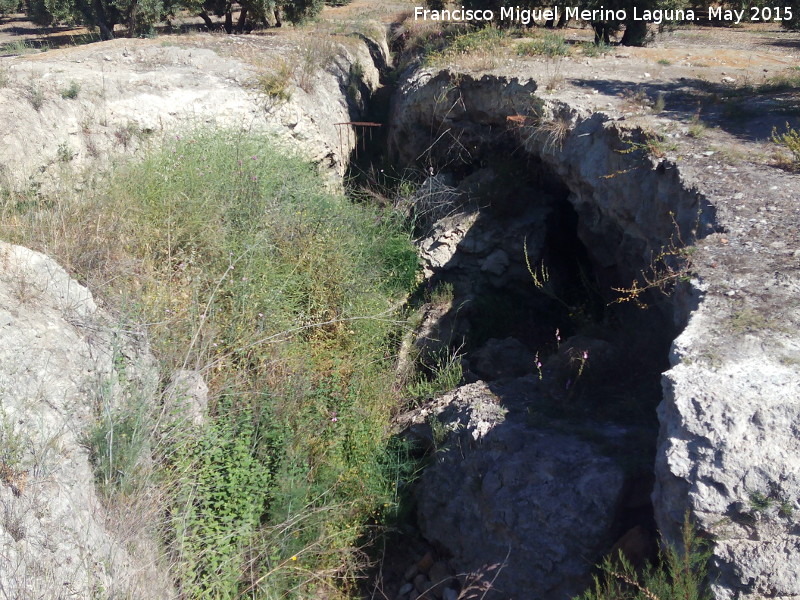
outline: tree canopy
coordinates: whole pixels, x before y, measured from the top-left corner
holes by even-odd
[[[57,23],[82,24],[98,28],[103,39],[113,39],[115,26],[120,25],[125,27],[128,36],[149,35],[157,23],[166,20],[182,9],[201,16],[209,29],[223,28],[228,33],[247,31],[257,26],[281,25],[283,19],[295,23],[314,17],[321,11],[326,0],[102,0],[27,0],[24,7],[28,15],[38,25],[51,25]],[[211,15],[224,18],[219,25],[212,19]],[[336,5],[346,3],[350,0],[333,0]],[[233,17],[237,10],[239,14],[235,24]],[[0,2],[12,2],[15,0],[0,0]]]
[[[715,0],[576,0],[568,4],[583,10],[591,10],[604,9],[610,11],[624,10],[628,18],[624,20],[608,19],[591,23],[596,35],[595,41],[608,43],[610,34],[625,29],[619,43],[625,45],[643,45],[647,38],[647,22],[640,19],[634,19],[634,8],[640,16],[646,11],[662,10],[667,11],[692,8],[703,9],[715,4]],[[784,0],[781,4],[781,24],[788,29],[800,29],[800,0]],[[492,10],[497,17],[501,8],[509,4],[504,0],[463,0],[457,4],[467,9]],[[554,6],[558,5],[562,8],[560,12],[563,22],[564,6],[552,0],[517,0],[514,4],[522,8],[534,8]],[[728,0],[723,2],[724,7],[748,9],[752,6],[771,6],[763,0],[752,0],[748,2],[741,0]],[[446,0],[426,0],[430,9],[443,9],[448,4]],[[553,22],[546,25],[552,26]]]

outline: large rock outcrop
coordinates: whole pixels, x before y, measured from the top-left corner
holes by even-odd
[[[335,181],[343,175],[357,140],[352,127],[338,124],[357,120],[367,96],[378,87],[379,74],[369,50],[380,53],[380,45],[342,36],[338,38],[325,34],[306,47],[303,42],[248,36],[185,36],[176,43],[139,39],[123,39],[2,60],[6,83],[0,90],[0,118],[5,124],[0,146],[0,184],[13,186],[46,185],[64,168],[104,169],[115,155],[135,152],[151,139],[158,143],[163,136],[212,126],[268,133],[286,139],[290,146],[331,172]]]
[[[0,242],[0,445],[0,591],[7,598],[92,598],[102,594],[109,597],[170,598],[171,583],[150,535],[160,515],[150,514],[144,505],[130,506],[125,514],[108,514],[96,491],[95,479],[86,440],[104,414],[112,416],[121,401],[153,404],[159,375],[144,343],[121,330],[95,303],[91,294],[46,255]]]
[[[664,397],[657,413],[660,421],[653,500],[657,525],[667,541],[678,544],[684,515],[687,511],[702,533],[715,540],[710,582],[718,599],[800,596],[800,519],[797,429],[800,422],[800,344],[797,333],[800,322],[798,250],[798,212],[791,199],[800,196],[798,176],[748,163],[719,162],[713,150],[698,154],[690,139],[672,133],[673,151],[665,151],[658,130],[671,129],[663,116],[626,123],[614,96],[594,96],[594,101],[611,107],[604,113],[587,111],[584,90],[564,88],[557,99],[537,96],[536,71],[530,79],[423,69],[411,74],[401,87],[394,106],[390,148],[403,166],[421,158],[427,169],[469,172],[495,157],[525,150],[531,171],[545,184],[554,179],[568,189],[567,199],[577,214],[577,235],[586,248],[602,287],[623,287],[654,265],[653,257],[693,243],[686,272],[659,271],[678,289],[660,303],[661,315],[657,327],[636,325],[644,338],[658,328],[678,335],[670,357],[672,368],[664,376]]]
[[[568,598],[579,594],[590,581],[591,559],[613,541],[615,513],[623,494],[626,479],[623,469],[613,460],[599,453],[595,446],[574,436],[529,425],[526,408],[534,395],[541,392],[534,377],[489,384],[481,381],[460,388],[399,419],[414,436],[432,435],[438,448],[434,463],[426,469],[417,487],[419,531],[438,547],[446,549],[459,573],[476,572],[492,564],[500,565],[489,597],[516,598]],[[619,437],[619,430],[598,431],[599,436]]]

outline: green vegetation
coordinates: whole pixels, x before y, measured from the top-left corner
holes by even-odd
[[[706,581],[706,566],[711,554],[709,543],[698,537],[687,515],[682,530],[682,548],[677,548],[665,542],[658,566],[649,566],[638,572],[622,554],[616,557],[609,557],[601,565],[601,576],[595,576],[594,586],[578,598],[582,600],[710,600],[712,596]]]
[[[288,154],[269,139],[211,131],[175,139],[137,164],[118,169],[98,191],[73,198],[60,194],[46,213],[37,202],[9,196],[4,212],[4,236],[46,250],[89,284],[125,320],[147,324],[150,341],[166,380],[175,368],[201,369],[210,389],[209,413],[203,425],[194,425],[130,396],[126,405],[111,407],[100,389],[96,424],[86,437],[107,503],[141,490],[163,500],[161,529],[183,598],[301,598],[350,585],[361,565],[358,550],[371,526],[391,517],[407,466],[388,436],[388,419],[396,404],[392,340],[398,337],[397,309],[414,283],[417,256],[399,220],[326,191],[314,167]],[[118,359],[115,378],[123,383],[129,375],[124,359]]]
[[[44,90],[37,84],[31,83],[23,91],[25,96],[37,112],[40,111],[44,104],[45,98]]]
[[[20,4],[18,0],[0,0],[0,16],[1,16],[16,12],[18,9]]]
[[[777,128],[773,128],[771,138],[773,143],[789,151],[791,158],[790,166],[795,169],[800,168],[800,131],[791,127],[787,121],[786,126],[786,131],[783,133],[778,133]]]
[[[774,489],[768,494],[758,491],[750,493],[748,498],[751,510],[758,513],[763,513],[768,511],[774,507],[777,507],[778,514],[783,517],[790,518],[794,515],[794,504],[790,499],[779,496]]]
[[[698,111],[692,118],[687,132],[689,136],[696,139],[701,137],[705,134],[707,127],[703,122]]]
[[[478,29],[469,30],[456,26],[433,31],[431,38],[426,41],[419,50],[426,65],[441,65],[463,56],[478,52],[489,54],[496,52],[507,40],[506,34],[498,28],[492,26]]]
[[[68,87],[61,90],[61,97],[64,99],[75,99],[77,98],[81,88],[80,84],[74,81],[71,81]]]
[[[453,390],[461,383],[463,374],[460,354],[458,350],[452,350],[445,347],[429,360],[430,364],[423,363],[423,371],[415,375],[411,382],[406,386],[406,394],[416,400],[423,401]]]
[[[314,17],[322,10],[325,0],[243,0],[237,4],[241,9],[236,24],[233,23],[233,3],[222,0],[97,0],[93,2],[85,2],[81,0],[31,0],[23,5],[31,20],[40,25],[48,26],[58,23],[76,23],[99,28],[101,39],[111,39],[115,37],[115,26],[125,26],[128,37],[154,35],[156,24],[184,10],[202,17],[211,30],[219,27],[211,18],[211,14],[224,18],[220,26],[228,33],[248,31],[254,27],[266,25],[272,18],[278,24],[283,18],[293,23],[299,23]]]
[[[282,104],[290,100],[292,92],[290,87],[293,74],[293,70],[286,61],[280,61],[277,66],[274,72],[262,72],[256,76],[255,87],[258,92],[263,95],[266,109],[270,109],[275,106]]]
[[[38,52],[39,50],[29,42],[24,40],[16,40],[0,45],[0,55],[23,55]]]
[[[611,46],[601,42],[602,43],[597,44],[586,42],[581,42],[579,46],[583,55],[592,58],[599,57],[611,52]]]
[[[517,47],[517,53],[521,56],[531,56],[542,55],[551,58],[566,56],[570,55],[570,50],[563,36],[549,32],[546,32],[542,37],[525,42],[520,43]]]

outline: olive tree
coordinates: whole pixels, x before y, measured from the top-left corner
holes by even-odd
[[[26,10],[30,18],[37,24],[46,25],[57,23],[76,23],[98,28],[102,39],[112,39],[114,35],[114,26],[119,25],[126,27],[128,36],[141,35],[152,32],[155,24],[179,10],[187,10],[202,17],[209,29],[217,29],[217,24],[211,19],[211,15],[223,18],[222,26],[227,33],[247,31],[258,26],[274,24],[280,26],[283,18],[294,23],[316,16],[325,4],[323,0],[217,0],[26,0]],[[232,18],[238,8],[238,16],[235,25]],[[11,2],[14,0],[0,0],[0,2]]]

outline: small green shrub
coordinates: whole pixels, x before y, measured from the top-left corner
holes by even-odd
[[[360,88],[363,84],[364,72],[364,66],[357,60],[352,64],[350,66],[348,76],[348,84],[346,90],[347,97],[353,102],[358,102],[360,97]]]
[[[65,163],[72,161],[75,155],[67,142],[64,142],[58,146],[57,153],[57,158],[58,162]]]
[[[446,348],[423,364],[420,371],[406,387],[406,395],[420,401],[435,397],[454,389],[460,384],[463,376],[460,352]]]
[[[579,47],[582,54],[590,58],[595,58],[610,53],[612,49],[611,46],[604,43],[596,44],[592,42],[580,42]]]
[[[127,149],[133,140],[142,140],[146,135],[146,133],[138,123],[134,121],[128,121],[127,123],[116,128],[114,132],[114,136],[117,142]]]
[[[664,110],[666,101],[665,100],[665,95],[663,92],[659,92],[657,96],[655,101],[653,102],[652,111],[657,114],[662,112]]]
[[[699,113],[693,116],[689,126],[687,132],[689,136],[696,139],[701,137],[704,135],[707,128],[705,124],[701,120]]]
[[[567,56],[570,54],[570,49],[563,36],[549,32],[548,31],[543,37],[526,42],[520,43],[517,47],[517,54],[520,56],[535,56],[539,55],[552,58]]]
[[[176,497],[172,525],[175,537],[175,550],[180,557],[179,574],[188,597],[231,598],[231,591],[237,589],[238,579],[246,558],[245,547],[252,542],[260,520],[269,503],[275,460],[264,460],[259,455],[259,423],[248,410],[240,411],[228,398],[220,408],[222,413],[208,424],[199,435],[174,433],[174,461],[177,469],[193,476],[181,478]]]
[[[25,450],[26,441],[24,436],[15,427],[15,422],[13,418],[8,415],[4,409],[0,406],[0,466],[13,470],[20,466]]]
[[[772,142],[777,145],[788,150],[791,155],[791,166],[796,169],[800,167],[800,131],[791,127],[787,121],[786,126],[786,131],[782,133],[778,133],[777,128],[773,128],[771,138]]]
[[[37,84],[30,84],[25,88],[24,93],[26,97],[36,111],[40,111],[44,104],[45,98],[44,90]]]
[[[294,72],[287,62],[281,61],[274,72],[262,72],[256,76],[255,88],[263,96],[266,106],[268,109],[291,100],[291,80]]]
[[[594,578],[594,586],[574,600],[710,600],[712,596],[706,579],[707,563],[711,555],[709,543],[698,537],[687,515],[682,530],[682,548],[677,548],[665,543],[660,555],[660,564],[656,566],[648,566],[640,574],[620,552],[619,556],[606,558],[600,566],[601,575]]]
[[[753,511],[762,512],[766,511],[774,505],[775,500],[760,492],[752,492],[749,497],[749,503]]]
[[[62,99],[75,99],[77,98],[81,88],[80,84],[74,81],[71,81],[68,87],[64,89],[60,92]]]
[[[664,66],[669,66],[672,64],[670,60],[661,58],[657,62],[657,64]]]
[[[127,380],[125,361],[121,353],[117,353],[114,358],[114,374],[100,386],[95,405],[96,421],[86,434],[82,443],[88,448],[98,487],[107,499],[115,493],[129,493],[142,483],[142,473],[145,460],[145,451],[152,428],[146,404]],[[127,403],[116,402],[113,396],[115,392],[119,394],[134,392]]]

